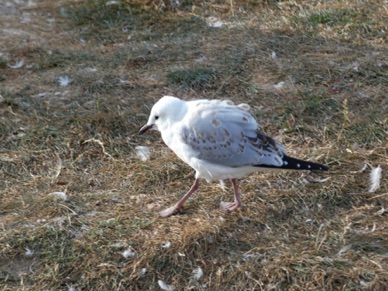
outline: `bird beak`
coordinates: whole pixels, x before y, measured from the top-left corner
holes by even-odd
[[[150,124],[150,125],[147,124],[145,125],[140,129],[138,134],[141,135],[148,131],[149,130],[153,128],[154,124]]]

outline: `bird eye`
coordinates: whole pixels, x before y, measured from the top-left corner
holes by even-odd
[[[156,115],[155,118],[155,120],[158,120],[159,116]]]

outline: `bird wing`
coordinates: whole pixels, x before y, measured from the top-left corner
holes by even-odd
[[[273,139],[261,133],[257,122],[248,110],[247,105],[243,104],[236,106],[229,102],[214,101],[212,100],[189,104],[189,109],[187,114],[182,123],[180,134],[183,141],[197,154],[197,158],[211,163],[229,167],[257,166],[262,165],[280,167],[283,163],[282,159],[285,154],[283,147]]]

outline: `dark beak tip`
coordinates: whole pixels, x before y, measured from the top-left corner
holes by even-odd
[[[145,125],[139,130],[138,135],[141,135],[148,131],[148,130],[152,128],[153,125]]]

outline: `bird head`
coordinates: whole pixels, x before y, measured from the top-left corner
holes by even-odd
[[[140,129],[139,134],[143,134],[149,130],[157,130],[161,132],[165,130],[171,126],[175,122],[183,118],[186,112],[186,102],[178,98],[170,96],[164,96],[152,107],[150,115],[147,123]]]

